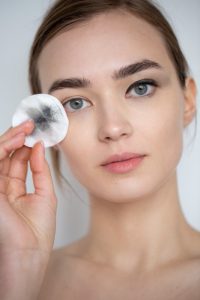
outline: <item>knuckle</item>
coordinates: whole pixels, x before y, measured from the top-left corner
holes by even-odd
[[[9,149],[6,145],[2,145],[4,146],[0,147],[0,159],[4,158],[9,155]]]

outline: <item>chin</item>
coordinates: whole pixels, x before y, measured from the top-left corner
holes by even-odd
[[[144,187],[144,183],[139,185],[133,184],[133,181],[131,184],[112,186],[101,187],[101,191],[93,191],[92,196],[92,198],[99,199],[101,199],[98,201],[105,201],[115,203],[128,203],[133,202],[140,199],[145,198],[152,193],[153,188],[151,185],[151,188],[146,185],[146,183]]]
[[[124,180],[112,181],[108,185],[108,182],[99,182],[98,189],[93,190],[91,193],[95,199],[99,199],[99,201],[106,201],[114,203],[128,203],[138,201],[146,200],[149,198],[153,198],[156,193],[165,185],[169,178],[165,177],[163,174],[159,173],[154,176],[141,176],[129,178],[124,178]]]

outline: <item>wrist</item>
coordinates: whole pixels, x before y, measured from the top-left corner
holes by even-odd
[[[31,250],[25,252],[21,252],[17,251],[12,253],[8,252],[0,258],[1,267],[0,274],[0,300],[36,300],[42,284],[45,274],[49,258],[49,253],[40,253],[39,251]]]

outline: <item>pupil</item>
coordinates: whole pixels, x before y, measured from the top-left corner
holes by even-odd
[[[136,86],[136,90],[137,94],[142,95],[146,93],[147,91],[147,86],[145,85],[140,84],[137,88]]]
[[[82,107],[82,102],[84,102],[80,99],[76,100],[72,100],[70,104],[73,109],[77,109]]]

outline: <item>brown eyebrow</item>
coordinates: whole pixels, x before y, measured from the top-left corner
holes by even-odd
[[[127,66],[123,67],[116,71],[114,71],[112,78],[115,80],[123,79],[124,78],[147,69],[153,68],[162,69],[161,65],[154,61],[150,60],[142,60],[142,61],[131,64]],[[75,78],[71,78],[63,79],[54,81],[52,85],[50,87],[48,91],[48,93],[50,93],[56,90],[67,88],[85,88],[91,86],[91,82],[87,79],[83,78]]]
[[[139,62],[120,68],[119,70],[115,71],[112,77],[116,80],[121,79],[134,74],[142,71],[148,69],[152,68],[156,68],[161,69],[162,67],[157,62],[149,60],[144,60]]]

